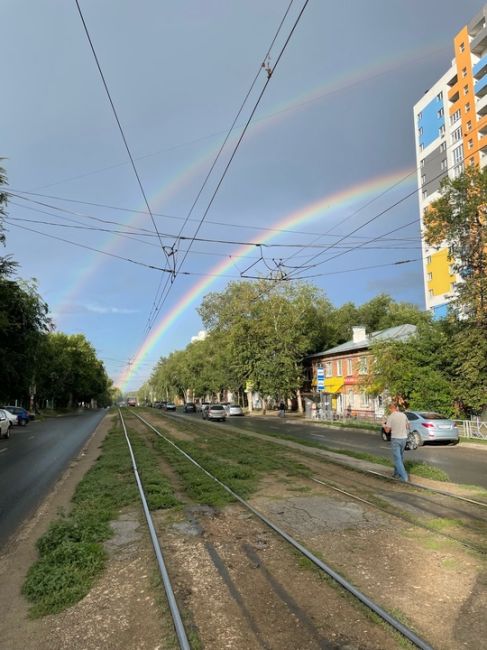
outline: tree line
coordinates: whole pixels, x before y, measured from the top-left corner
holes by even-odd
[[[37,406],[53,405],[59,407],[69,407],[82,402],[89,403],[94,400],[101,406],[109,404],[111,400],[110,392],[111,382],[92,345],[81,334],[69,335],[54,331],[54,326],[48,314],[48,306],[39,293],[35,280],[26,281],[15,277],[19,265],[9,256],[0,256],[0,348],[2,357],[0,364],[0,403],[21,403],[29,407],[33,396]],[[3,218],[7,204],[7,195],[2,189],[6,184],[5,170],[0,167],[0,243],[5,244],[5,234]]]

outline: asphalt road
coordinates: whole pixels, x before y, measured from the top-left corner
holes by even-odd
[[[276,414],[266,417],[256,417],[248,416],[227,418],[227,423],[237,427],[263,433],[275,433],[279,432],[323,445],[331,449],[344,449],[370,453],[382,457],[391,458],[389,443],[383,442],[379,434],[357,430],[328,428],[325,424],[317,424],[290,417],[281,420]],[[424,461],[446,472],[452,482],[463,484],[480,486],[487,489],[487,446],[481,448],[461,443],[456,446],[441,444],[424,445],[416,450],[406,452],[406,458]],[[185,417],[201,418],[200,413],[184,415],[180,413]]]
[[[73,458],[75,458],[107,411],[101,410],[83,412],[77,415],[30,422],[27,426],[12,428],[10,440],[0,440],[0,549],[24,520],[32,513],[67,467]]]

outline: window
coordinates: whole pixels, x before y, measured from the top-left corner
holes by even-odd
[[[347,376],[349,376],[353,375],[353,359],[349,358],[348,360],[347,358]]]
[[[349,389],[348,392],[348,405],[349,407],[353,407],[354,405],[354,396],[353,389]]]
[[[468,148],[471,149],[473,148],[473,139],[470,139],[468,142]]]
[[[463,161],[464,157],[464,151],[463,144],[461,144],[453,150],[452,155],[453,153],[453,159],[455,164],[459,163],[459,162]]]
[[[427,275],[428,282],[429,281],[433,280],[432,279],[432,274],[430,271]]]
[[[420,120],[421,122],[422,116],[422,112],[420,111],[417,116],[418,123]]]
[[[328,361],[324,363],[324,367],[325,377],[331,377],[333,376],[332,367],[332,362],[330,361]]]
[[[462,70],[462,76],[465,77],[467,76],[467,69],[465,66]]]
[[[460,126],[459,125],[451,134],[451,142],[454,143],[455,143],[461,140],[462,136],[462,130]]]
[[[465,105],[465,112],[469,112],[470,110],[470,104],[468,101]]]
[[[445,133],[445,126],[443,125],[441,125],[439,129],[439,136],[444,137]]]
[[[423,186],[426,182],[426,176],[423,174],[421,178],[421,182]]]
[[[418,135],[421,136],[423,135],[423,127],[419,127],[418,130]]]
[[[443,159],[441,162],[441,170],[445,170],[447,167],[447,159]]]
[[[469,164],[470,166],[474,166],[474,159],[472,158],[469,159]]]
[[[443,98],[443,93],[441,90],[441,92],[437,94],[436,99],[439,103],[440,100],[441,102]]]
[[[424,143],[420,143],[419,146],[420,151],[423,151],[424,149]]]
[[[469,93],[469,89],[468,85],[465,85],[463,91],[464,89],[464,95],[467,95]]]
[[[359,374],[363,375],[367,374],[368,368],[368,361],[367,357],[363,356],[359,358]]]
[[[336,361],[336,375],[338,376],[342,376],[342,361],[341,359]]]
[[[437,111],[437,117],[439,118],[443,117],[444,113],[444,111],[443,107],[441,108]]]
[[[462,110],[458,109],[451,115],[450,119],[450,123],[453,124],[460,119],[461,115],[461,111]]]
[[[466,124],[467,128],[468,131],[472,130],[472,123],[470,120],[466,122],[468,123]]]
[[[440,152],[442,152],[446,151],[446,146],[447,148],[446,142],[442,142],[440,146]]]
[[[362,391],[360,395],[360,406],[363,407],[368,407],[369,405],[369,395],[364,391]]]
[[[461,43],[459,47],[460,51],[460,52],[464,52],[465,50],[465,44],[463,43]]]
[[[431,256],[427,256],[426,261],[427,259],[427,264],[431,264],[432,259]]]
[[[422,192],[422,197],[423,199],[427,198],[428,194],[428,192],[425,188]]]
[[[434,293],[432,289],[430,289],[428,293],[429,293],[429,297],[433,297],[434,295]]]
[[[425,164],[425,160],[423,159],[421,159],[420,164],[421,168],[423,168]]]

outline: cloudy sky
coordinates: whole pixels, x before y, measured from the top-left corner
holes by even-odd
[[[35,278],[59,331],[86,334],[113,378],[130,390],[140,386],[159,357],[184,347],[202,327],[196,310],[206,292],[222,290],[230,280],[279,272],[295,279],[305,278],[323,289],[336,306],[350,300],[359,304],[382,292],[423,306],[412,106],[451,64],[453,37],[484,4],[482,0],[339,0],[310,0],[297,20],[306,0],[190,0],[170,3],[157,0],[78,0],[134,165],[126,148],[74,0],[3,0],[1,10],[2,101],[0,150],[12,194],[8,208],[6,252],[19,261],[21,278]],[[233,130],[206,183],[206,177],[250,88],[250,93]],[[277,32],[266,67],[273,71],[270,77],[261,64]],[[238,138],[256,108],[238,148]]]

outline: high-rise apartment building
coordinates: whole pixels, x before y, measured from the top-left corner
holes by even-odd
[[[484,167],[487,161],[487,4],[478,15],[456,35],[453,41],[454,57],[450,68],[431,88],[414,107],[414,117],[421,225],[423,232],[423,216],[430,203],[438,198],[441,180],[447,175],[456,178],[469,164]],[[454,295],[456,283],[459,279],[452,270],[447,247],[437,248],[427,246],[423,240],[422,249],[426,307],[434,313],[435,318],[446,316],[448,303]]]

